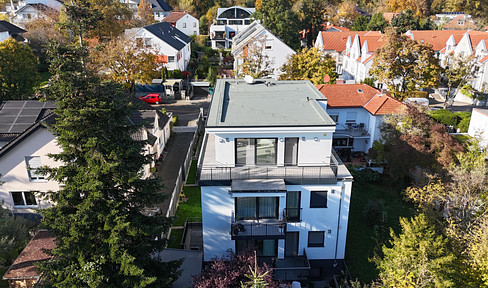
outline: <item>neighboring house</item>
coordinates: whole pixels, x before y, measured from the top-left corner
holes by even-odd
[[[153,11],[154,18],[156,21],[160,21],[164,18],[168,16],[173,10],[173,9],[166,1],[162,0],[146,0],[146,1],[151,7],[152,13]],[[129,8],[133,11],[134,14],[137,14],[138,7],[140,3],[140,0],[118,0],[122,3],[123,3],[127,4]]]
[[[13,18],[12,17],[12,22],[19,25],[24,26],[29,22],[36,19],[44,18],[49,17],[53,15],[59,14],[59,11],[52,8],[44,4],[38,3],[31,4],[27,4],[16,11]]]
[[[333,146],[339,153],[339,150],[346,150],[346,152],[363,152],[367,153],[372,146],[373,142],[380,139],[380,125],[383,121],[383,116],[401,112],[404,105],[399,101],[377,89],[365,84],[326,84],[316,86],[320,92],[324,95],[327,100],[327,112],[332,119],[337,123],[336,130],[333,136]]]
[[[184,33],[189,36],[194,35],[199,35],[199,20],[194,17],[185,11],[186,12],[173,12],[162,20],[162,22],[167,22]]]
[[[215,22],[210,27],[210,31],[211,47],[214,49],[227,48],[231,48],[232,44],[232,40],[236,34],[246,29],[251,23],[251,14],[255,12],[255,8],[247,8],[239,6],[233,6],[228,8],[218,8],[217,12],[217,16]]]
[[[185,71],[190,60],[191,52],[191,38],[178,29],[174,27],[168,22],[162,22],[143,27],[133,36],[135,38],[138,47],[150,50],[159,55],[168,70],[177,70]]]
[[[3,20],[0,20],[0,42],[1,42],[11,37],[16,40],[22,42],[26,40],[20,35],[26,32],[25,30],[15,25]]]
[[[378,31],[353,31],[335,32],[319,31],[314,47],[323,53],[330,54],[336,61],[337,73],[342,74],[344,63],[343,57],[344,59],[343,53],[346,49],[348,44],[350,46],[356,35],[359,37],[370,37],[374,39],[380,38],[382,34]]]
[[[5,144],[0,148],[0,181],[4,182],[0,187],[0,203],[6,208],[17,214],[28,213],[36,213],[35,209],[50,207],[51,203],[41,198],[38,192],[56,191],[62,188],[59,183],[48,179],[43,175],[36,173],[37,168],[44,166],[56,167],[60,165],[47,155],[61,152],[61,148],[57,144],[55,135],[47,129],[48,124],[54,123],[54,115],[52,111],[55,105],[51,102],[23,101],[6,101],[0,108],[0,135],[3,139]],[[148,144],[145,148],[145,153],[154,155],[155,159],[159,159],[170,135],[169,118],[157,110],[138,110],[131,118],[132,123],[139,124],[144,124],[143,128],[132,136],[136,140],[147,140]],[[143,167],[143,178],[150,177],[150,169],[155,163],[151,163]],[[141,107],[147,107],[141,103]]]
[[[250,51],[255,51],[266,57],[270,64],[270,68],[273,72],[268,76],[277,80],[282,73],[281,68],[287,61],[290,56],[295,54],[296,52],[292,49],[279,38],[274,35],[262,25],[257,22],[253,22],[247,29],[239,33],[234,38],[231,53],[234,57],[234,71],[238,71],[238,67],[243,63],[245,58],[255,56],[250,54]]]
[[[39,230],[23,250],[6,272],[1,279],[8,281],[8,288],[29,288],[38,287],[42,274],[36,266],[37,263],[50,260],[53,256],[48,254],[48,251],[56,248],[56,239],[52,234],[45,230]]]
[[[344,259],[352,181],[352,177],[345,166],[332,150],[332,140],[336,125],[326,112],[327,99],[308,81],[292,81],[258,80],[248,83],[241,79],[218,79],[208,115],[202,149],[198,163],[198,177],[201,188],[204,261],[209,262],[215,257],[222,257],[229,249],[239,252],[248,247],[256,247],[258,258],[274,265],[274,278],[281,280],[305,280],[311,274],[319,278],[325,276],[321,273],[332,273],[332,264]]]
[[[476,29],[477,27],[473,20],[470,20],[472,19],[465,17],[468,15],[458,15],[458,16],[446,23],[442,25],[442,29],[445,30],[461,30]]]
[[[470,122],[468,130],[468,135],[472,137],[476,137],[480,139],[480,144],[483,148],[488,146],[488,109],[473,108],[472,111]]]
[[[395,17],[399,17],[397,16],[401,13],[397,12],[387,12],[383,13],[383,16],[387,22],[391,24],[391,22],[394,16]]]

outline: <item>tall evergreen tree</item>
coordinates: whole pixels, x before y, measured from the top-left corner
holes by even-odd
[[[165,241],[160,237],[169,227],[169,220],[162,216],[145,216],[142,212],[143,208],[163,200],[158,192],[161,182],[157,179],[141,179],[141,168],[152,156],[143,154],[144,141],[135,141],[132,136],[140,127],[133,125],[129,119],[135,108],[120,85],[102,82],[85,70],[82,59],[87,53],[84,48],[51,45],[49,49],[52,77],[47,96],[57,101],[56,122],[51,128],[62,151],[50,156],[62,165],[56,168],[47,168],[49,178],[63,184],[62,189],[47,195],[56,205],[43,211],[44,225],[57,236],[57,246],[52,252],[54,259],[40,266],[46,277],[45,287],[168,287],[175,278],[178,263],[163,263],[153,256],[164,247]]]
[[[299,22],[297,14],[292,11],[293,2],[289,0],[262,0],[262,8],[258,12],[262,13],[263,21],[264,26],[268,29],[275,35],[279,37],[289,46],[293,49],[297,49],[300,45],[298,36],[299,28]]]

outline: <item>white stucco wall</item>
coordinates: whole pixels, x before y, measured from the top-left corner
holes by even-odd
[[[46,155],[49,153],[58,153],[61,151],[59,146],[57,146],[54,135],[45,128],[40,128],[28,137],[28,141],[21,142],[11,150],[0,158],[0,181],[5,182],[0,187],[0,201],[4,201],[3,207],[21,213],[33,213],[35,208],[46,208],[50,206],[49,202],[41,200],[37,197],[38,207],[14,207],[14,205],[10,192],[31,191],[38,191],[43,192],[60,190],[57,182],[44,180],[30,181],[27,168],[25,161],[25,156],[40,156],[42,165],[54,167],[60,165]]]
[[[478,137],[480,140],[480,144],[485,148],[488,144],[488,109],[480,109],[476,108],[472,110],[472,113],[469,126],[468,131],[469,136],[474,137]]]
[[[235,138],[274,138],[278,139],[277,144],[277,166],[284,166],[285,138],[299,138],[298,147],[298,166],[315,165],[328,165],[330,162],[332,142],[332,137],[335,127],[319,128],[289,128],[249,128],[238,131],[227,132],[226,129],[212,131],[207,128],[208,133],[215,133],[215,159],[217,164],[235,166]]]
[[[287,224],[287,232],[299,232],[299,240],[298,251],[301,256],[305,248],[309,259],[344,259],[352,182],[351,180],[329,185],[287,185],[287,191],[301,191],[300,197],[301,217],[302,221]],[[235,241],[231,239],[230,231],[233,212],[235,208],[234,203],[234,197],[279,197],[279,216],[283,215],[283,210],[286,206],[286,193],[230,193],[230,186],[201,186],[204,254],[204,261],[209,261],[215,257],[220,257],[230,249],[235,250]],[[310,208],[310,191],[327,191],[327,208]],[[308,231],[325,231],[324,247],[308,247]],[[278,240],[278,258],[283,259],[285,255],[285,240]]]
[[[9,38],[10,36],[8,32],[9,31],[3,31],[5,32],[0,32],[0,42],[1,42]]]
[[[183,32],[184,33],[189,36],[194,35],[199,35],[199,20],[192,16],[188,14],[185,15],[176,22],[176,28]]]

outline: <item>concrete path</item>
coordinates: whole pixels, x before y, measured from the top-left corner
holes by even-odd
[[[190,145],[191,141],[193,137],[193,133],[175,133],[168,147],[167,154],[163,161],[160,165],[157,170],[157,174],[162,180],[164,186],[161,191],[166,197],[165,201],[162,204],[158,205],[162,210],[164,215],[168,210],[172,192],[173,192],[179,171],[180,168],[183,164]]]

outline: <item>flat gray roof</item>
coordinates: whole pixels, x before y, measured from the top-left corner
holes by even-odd
[[[273,127],[316,126],[336,126],[334,122],[318,102],[327,100],[309,80],[279,81],[268,79],[256,79],[253,84],[248,84],[242,79],[217,79],[207,122],[207,127]]]

